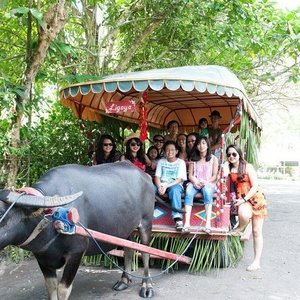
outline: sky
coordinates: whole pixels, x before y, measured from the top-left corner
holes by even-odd
[[[272,0],[276,3],[276,7],[283,9],[287,9],[287,10],[291,9],[295,9],[299,7],[300,7],[300,0]]]

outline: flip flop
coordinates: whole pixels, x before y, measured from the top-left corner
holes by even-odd
[[[202,230],[208,234],[211,233],[212,229],[210,227],[206,227]]]
[[[233,236],[241,237],[243,234],[243,232],[241,231],[234,231],[234,230],[229,233]]]
[[[190,226],[184,226],[182,229],[182,233],[190,233],[191,229]]]

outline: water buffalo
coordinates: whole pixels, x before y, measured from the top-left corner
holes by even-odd
[[[150,176],[141,171],[129,162],[120,162],[95,166],[67,165],[56,167],[44,174],[33,187],[45,196],[57,195],[62,196],[72,195],[82,191],[82,195],[75,201],[71,203],[78,194],[73,197],[49,197],[43,198],[32,196],[24,196],[8,190],[0,190],[0,213],[0,217],[6,212],[12,202],[16,200],[15,204],[0,223],[0,250],[9,245],[16,245],[32,252],[37,260],[44,277],[49,299],[54,300],[68,299],[70,295],[73,281],[83,255],[94,255],[100,252],[90,238],[74,235],[65,235],[57,232],[50,223],[31,241],[32,233],[43,218],[43,210],[39,207],[50,207],[61,206],[77,208],[80,216],[80,222],[88,228],[122,238],[129,238],[134,230],[138,228],[142,244],[149,244],[152,226],[152,220],[154,205],[154,193]],[[143,254],[144,274],[140,296],[146,298],[152,297],[153,291],[149,274],[149,254]],[[130,276],[126,273],[131,271],[132,250],[125,249],[125,269],[120,280],[114,286],[114,290],[124,290],[130,282]],[[64,267],[63,275],[58,285],[56,270]],[[114,246],[104,243],[99,243],[105,252],[111,250]]]

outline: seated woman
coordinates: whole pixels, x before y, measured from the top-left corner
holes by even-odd
[[[120,152],[116,150],[116,145],[114,140],[112,136],[107,134],[104,134],[100,136],[97,147],[96,154],[96,164],[110,163],[115,162],[120,160],[121,154]]]
[[[164,156],[163,147],[165,140],[164,142],[164,137],[160,134],[155,134],[153,138],[153,142],[154,146],[156,146],[158,150],[158,159],[165,157]]]
[[[126,160],[126,159],[132,162],[133,164],[139,168],[144,171],[146,170],[146,165],[151,166],[151,162],[144,152],[143,147],[143,145],[138,134],[134,133],[132,134],[131,134],[125,139],[126,149],[125,155],[121,155],[121,161]]]
[[[186,191],[184,202],[185,202],[185,223],[182,232],[189,232],[190,228],[190,220],[194,196],[199,192],[201,192],[203,196],[203,200],[205,205],[206,219],[206,223],[204,231],[208,232],[211,231],[211,213],[212,209],[213,195],[215,192],[218,170],[218,159],[213,155],[211,153],[209,138],[204,136],[198,136],[194,145],[191,156],[191,160],[189,164],[189,175],[188,177],[190,182],[187,186]]]
[[[187,148],[188,160],[190,160],[190,158],[191,152],[196,141],[196,139],[199,134],[195,132],[192,132],[187,135]]]

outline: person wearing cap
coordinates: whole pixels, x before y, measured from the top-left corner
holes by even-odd
[[[142,170],[144,171],[146,170],[146,166],[151,166],[152,164],[151,162],[145,153],[143,149],[143,145],[139,135],[135,133],[131,133],[124,141],[124,142],[126,146],[126,150],[124,155],[122,155],[121,160],[122,161],[126,160],[126,159],[130,161],[136,166]]]
[[[220,154],[221,140],[222,130],[220,127],[219,122],[222,117],[221,116],[218,110],[213,110],[210,116],[211,120],[211,124],[212,123],[210,127],[208,127],[208,133],[210,140],[212,153],[218,157],[219,160],[220,158]]]
[[[168,134],[164,136],[164,138],[165,142],[170,140],[175,142],[177,141],[177,137],[179,129],[179,124],[176,120],[172,120],[168,122],[167,126]]]

